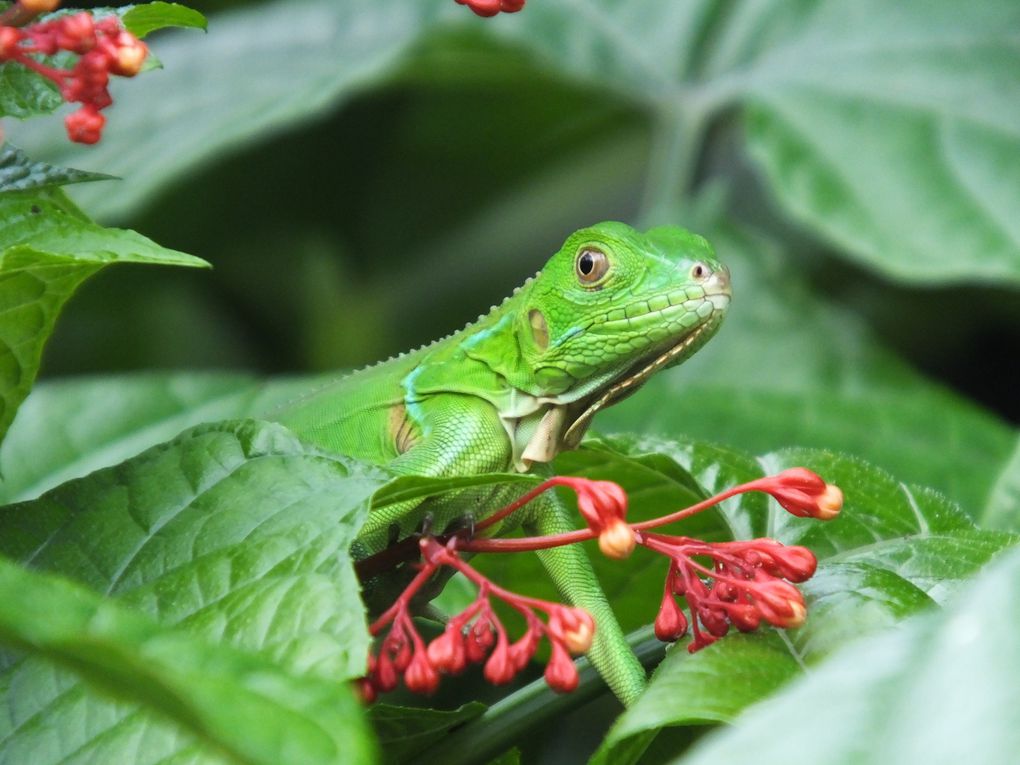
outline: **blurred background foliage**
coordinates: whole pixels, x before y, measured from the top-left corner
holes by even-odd
[[[723,333],[697,359],[650,385],[670,400],[648,391],[606,414],[600,428],[667,434],[680,432],[758,453],[793,444],[861,454],[905,479],[937,487],[992,526],[1020,514],[1020,353],[1020,51],[1020,7],[1012,0],[993,0],[965,8],[951,2],[646,2],[642,0],[532,0],[523,13],[483,21],[449,0],[280,0],[194,4],[210,15],[208,35],[166,30],[149,42],[166,67],[138,82],[116,83],[106,137],[95,149],[69,145],[58,119],[6,125],[9,139],[38,159],[120,175],[124,180],[69,188],[84,210],[106,224],[125,226],[214,263],[214,272],[110,268],[86,285],[70,305],[47,349],[43,377],[156,368],[236,370],[275,375],[357,366],[432,340],[474,319],[537,269],[570,231],[600,219],[682,224],[708,236],[735,273],[735,302]]]

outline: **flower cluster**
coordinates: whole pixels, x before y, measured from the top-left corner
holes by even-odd
[[[91,145],[100,139],[105,120],[100,111],[113,103],[107,87],[111,75],[131,77],[139,72],[148,53],[146,45],[124,29],[118,17],[110,16],[97,21],[88,13],[82,12],[23,27],[0,26],[0,62],[17,62],[55,83],[66,101],[82,104],[80,108],[65,118],[65,124],[70,140]],[[53,56],[61,52],[75,54],[79,57],[71,68],[64,69],[49,65],[39,58]],[[35,8],[29,0],[29,10]]]
[[[675,641],[688,632],[688,620],[676,599],[683,596],[687,602],[693,639],[687,649],[693,653],[726,635],[731,625],[743,632],[755,631],[762,621],[786,630],[801,626],[806,616],[806,608],[802,594],[792,583],[804,582],[813,575],[817,564],[814,555],[804,547],[783,545],[771,539],[757,539],[744,542],[707,543],[692,538],[644,534],[642,544],[671,558],[660,609],[654,624],[656,636],[663,641]],[[695,561],[694,556],[705,556],[713,561],[713,569],[706,568]]]
[[[593,638],[595,625],[589,614],[582,610],[522,596],[498,587],[462,560],[457,552],[504,552],[538,550],[597,538],[602,553],[614,559],[626,558],[638,544],[671,559],[655,625],[656,636],[665,641],[676,641],[690,630],[694,636],[687,649],[693,653],[727,634],[731,626],[743,632],[755,631],[762,622],[785,630],[803,625],[807,609],[802,593],[793,585],[809,580],[818,563],[806,547],[785,545],[772,539],[710,543],[693,538],[655,533],[651,529],[688,518],[738,494],[756,490],[770,494],[792,515],[829,521],[837,516],[842,506],[842,491],[805,468],[796,468],[736,486],[687,508],[656,519],[631,524],[626,521],[628,498],[619,484],[561,475],[549,479],[475,526],[476,531],[490,528],[548,489],[559,486],[573,489],[588,528],[545,537],[502,539],[466,539],[462,534],[445,538],[445,543],[426,535],[419,544],[423,559],[418,574],[396,601],[369,629],[374,636],[389,628],[360,686],[366,700],[396,687],[402,674],[407,689],[428,694],[437,688],[441,674],[457,674],[473,663],[485,661],[484,677],[493,684],[507,683],[530,660],[543,636],[548,638],[553,651],[544,676],[556,691],[570,691],[579,679],[569,654],[587,651]],[[409,610],[412,598],[442,565],[454,567],[480,588],[476,599],[465,611],[451,619],[442,634],[426,645],[415,628]],[[492,596],[504,601],[524,617],[528,630],[512,644],[489,602]],[[685,599],[689,618],[678,599]]]
[[[591,645],[595,628],[593,619],[585,610],[519,595],[497,586],[462,560],[455,550],[455,541],[443,546],[433,538],[427,537],[420,542],[424,560],[417,575],[393,605],[370,626],[373,637],[387,631],[376,652],[370,656],[367,676],[360,683],[361,696],[369,701],[397,687],[402,675],[407,690],[428,695],[436,690],[442,674],[457,675],[470,665],[484,662],[483,674],[488,682],[498,685],[510,682],[533,657],[543,637],[549,639],[551,654],[544,676],[550,687],[561,692],[572,691],[578,684],[578,673],[569,655],[584,653]],[[411,599],[441,566],[450,566],[460,571],[479,586],[477,598],[467,609],[450,619],[442,633],[426,645],[414,624],[410,612]],[[491,604],[492,597],[502,600],[523,616],[527,625],[525,633],[512,643]],[[546,614],[545,622],[538,614]]]
[[[514,13],[520,11],[524,6],[526,0],[456,0],[457,4],[467,5],[477,16],[488,17],[494,16],[501,12],[510,13]]]

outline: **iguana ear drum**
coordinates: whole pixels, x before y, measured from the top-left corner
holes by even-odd
[[[547,323],[541,311],[537,309],[532,309],[528,315],[534,341],[539,349],[543,351],[547,349],[549,344],[549,336]]]

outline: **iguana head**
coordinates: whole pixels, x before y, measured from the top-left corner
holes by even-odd
[[[678,227],[660,227],[641,233],[620,222],[604,222],[575,232],[529,285],[518,318],[517,334],[524,360],[541,388],[567,402],[603,393],[615,384],[628,383],[608,404],[629,393],[656,370],[680,363],[703,345],[717,331],[731,298],[729,274],[705,239]]]

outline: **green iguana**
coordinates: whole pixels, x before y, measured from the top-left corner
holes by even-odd
[[[622,223],[606,222],[574,232],[540,272],[499,305],[462,330],[422,348],[345,376],[276,412],[272,417],[321,447],[385,466],[399,474],[446,476],[510,470],[540,472],[562,450],[576,448],[597,412],[631,394],[655,372],[684,361],[717,331],[730,301],[729,274],[705,239],[679,228],[665,226],[641,233]],[[575,545],[539,552],[545,567],[567,600],[590,611],[598,628],[588,656],[620,699],[629,704],[643,688],[645,674],[626,642],[582,548]],[[356,558],[372,555],[419,530],[427,514],[433,531],[454,527],[468,518],[483,519],[524,492],[518,488],[468,490],[422,503],[405,503],[371,514],[354,547]],[[504,533],[521,524],[532,534],[550,534],[576,527],[566,509],[549,491],[522,510],[485,531],[485,535]]]

